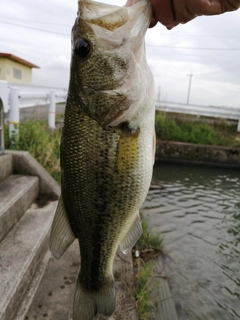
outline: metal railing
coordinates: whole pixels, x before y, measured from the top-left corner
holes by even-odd
[[[156,101],[156,110],[159,110],[164,112],[168,112],[186,114],[194,115],[199,116],[203,116],[216,118],[220,118],[232,120],[237,120],[238,122],[237,131],[240,132],[240,107],[236,108],[232,107],[220,106],[210,106],[194,105],[177,103],[165,101]]]

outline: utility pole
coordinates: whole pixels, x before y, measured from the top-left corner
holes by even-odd
[[[189,85],[188,89],[187,102],[187,106],[189,103],[191,89],[192,79],[193,75],[191,71],[191,74],[186,75],[189,76]]]
[[[159,85],[158,90],[158,96],[157,101],[160,102],[161,88]]]

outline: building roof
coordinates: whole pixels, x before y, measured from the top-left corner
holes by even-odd
[[[34,64],[14,55],[8,53],[4,53],[0,52],[0,57],[4,57],[9,59],[20,63],[29,67],[34,68],[40,68],[40,67]]]

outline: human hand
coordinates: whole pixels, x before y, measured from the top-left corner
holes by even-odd
[[[164,25],[169,29],[171,29],[177,25],[181,23],[183,24],[193,19],[198,16],[205,15],[218,15],[226,12],[231,11],[237,10],[240,6],[240,0],[150,0],[152,5],[153,15],[150,26],[151,27],[156,26],[157,22],[161,22]],[[132,1],[135,0],[128,0],[128,3]]]

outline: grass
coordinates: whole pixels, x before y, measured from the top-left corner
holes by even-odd
[[[60,183],[60,143],[61,131],[60,129],[52,131],[48,130],[47,121],[41,121],[37,122],[32,120],[27,121],[19,125],[19,139],[14,139],[10,143],[9,136],[9,126],[5,124],[5,148],[18,150],[27,151],[47,170],[58,183]]]
[[[143,232],[141,237],[138,241],[133,250],[133,256],[135,256],[134,263],[136,276],[135,293],[135,300],[137,305],[138,315],[138,320],[149,320],[150,316],[154,315],[154,310],[152,301],[153,293],[160,284],[159,282],[152,282],[154,266],[155,266],[153,259],[162,251],[163,245],[163,239],[159,235],[153,234],[149,231],[149,227],[147,222],[142,218],[142,226]]]
[[[182,120],[181,118],[174,119],[170,116],[160,112],[157,112],[155,122],[156,134],[158,139],[199,144],[214,145],[221,146],[236,147],[240,147],[239,133],[237,135],[237,126],[229,125],[224,121],[222,120],[217,121],[210,125],[205,122],[199,121]]]
[[[152,281],[152,275],[154,267],[154,263],[148,263],[144,264],[137,276],[136,283],[136,295],[135,297],[137,305],[138,313],[138,319],[141,320],[149,320],[150,316],[153,315],[153,311],[152,294],[155,289],[155,286],[153,286]]]
[[[144,220],[142,220],[142,226],[143,232],[141,238],[138,240],[137,245],[137,249],[142,252],[145,252],[146,250],[161,251],[163,246],[163,239],[159,237],[160,236],[152,233],[150,233],[148,223]]]

